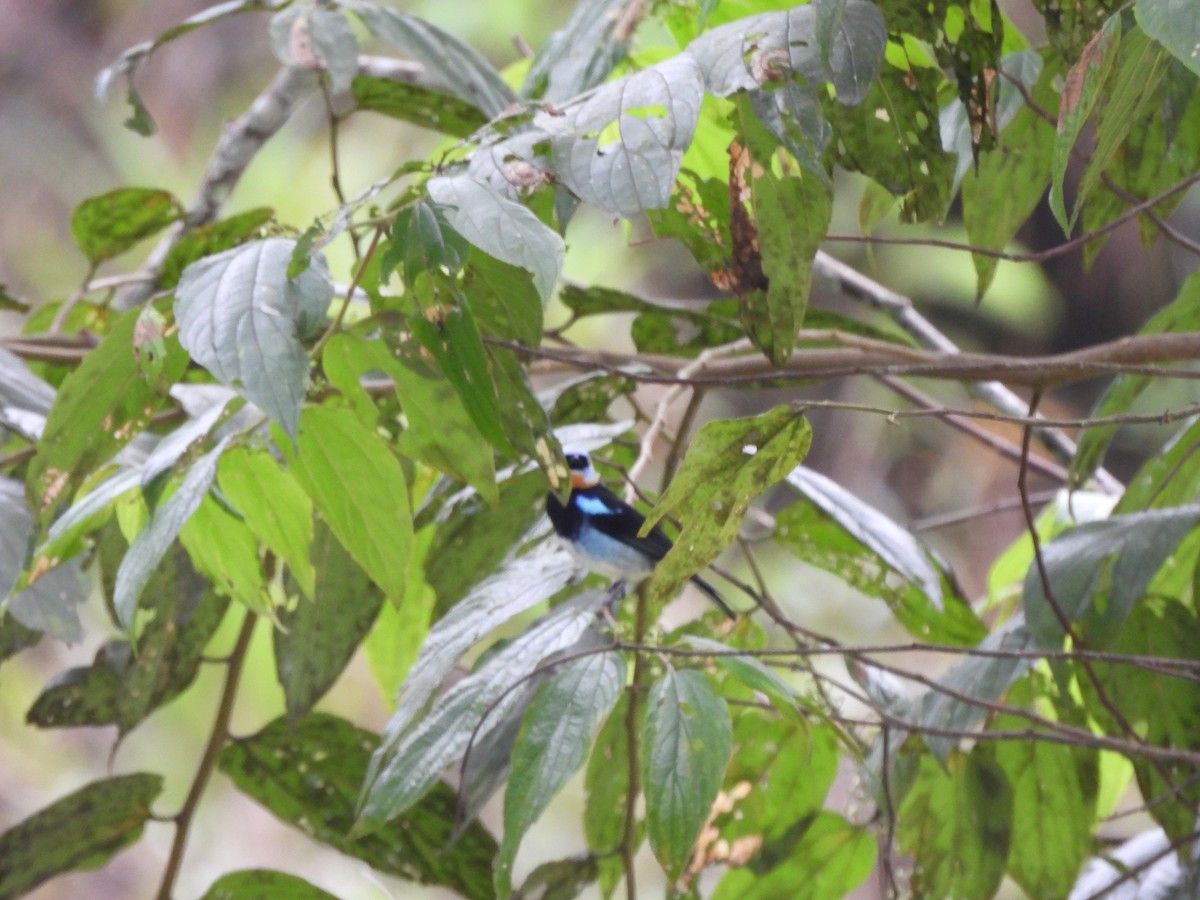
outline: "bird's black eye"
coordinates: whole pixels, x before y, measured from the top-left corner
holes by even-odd
[[[565,457],[570,470],[575,471],[586,471],[590,465],[589,457],[585,454],[579,453],[568,453]]]

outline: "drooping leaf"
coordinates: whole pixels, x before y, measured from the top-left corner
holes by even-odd
[[[736,537],[743,515],[751,500],[787,475],[804,458],[811,442],[811,430],[805,418],[784,405],[759,416],[707,423],[694,438],[681,467],[665,493],[647,519],[646,531],[665,516],[673,516],[683,523],[683,529],[673,548],[657,566],[651,581],[652,596],[659,600],[671,597],[693,573],[717,557]]]
[[[1059,613],[1074,627],[1081,627],[1091,641],[1104,642],[1114,637],[1156,573],[1200,519],[1200,505],[1190,505],[1117,516],[1076,526],[1043,547],[1042,558],[1050,582],[1054,603],[1047,599],[1037,565],[1031,566],[1025,580],[1022,602],[1030,631],[1041,647],[1058,647],[1065,635]]]
[[[19,897],[52,877],[66,872],[99,867],[124,848],[137,841],[151,813],[150,805],[162,790],[162,777],[156,774],[135,773],[92,782],[14,826],[0,836],[0,897]]]
[[[294,875],[283,872],[261,869],[252,869],[227,873],[212,884],[200,900],[338,900],[335,896]]]
[[[600,865],[594,856],[588,855],[543,863],[537,866],[513,894],[513,900],[572,900],[580,895],[584,889],[597,880]]]
[[[747,687],[765,694],[781,712],[790,717],[798,717],[796,692],[776,673],[753,656],[736,654],[734,648],[720,642],[695,635],[685,637],[686,644],[696,649],[713,651],[714,662]]]
[[[250,611],[270,615],[272,602],[260,561],[260,544],[244,520],[240,519],[210,492],[205,496],[179,533],[179,539],[196,569],[207,578],[218,593],[239,602]]]
[[[462,289],[481,332],[486,335],[519,342],[528,346],[537,346],[542,336],[543,312],[541,302],[527,272],[504,263],[490,256],[476,252],[471,256],[462,285]]]
[[[20,626],[73,642],[83,636],[77,607],[87,596],[87,587],[80,574],[78,562],[54,560],[47,561],[33,584],[13,593],[23,579],[30,544],[34,535],[34,518],[26,503],[22,486],[15,480],[0,476],[0,599],[0,605]]]
[[[635,28],[643,12],[640,8],[631,8],[626,0],[586,0],[575,5],[565,26],[552,34],[542,45],[528,71],[521,92],[523,96],[547,102],[560,102],[576,96],[601,83],[626,54]]]
[[[386,279],[398,268],[406,284],[415,285],[420,274],[444,268],[453,273],[461,269],[469,251],[469,244],[445,220],[437,208],[421,199],[398,212],[391,228],[391,241],[383,252],[380,264],[380,279]]]
[[[293,440],[308,378],[308,357],[299,340],[320,328],[333,295],[333,286],[323,256],[315,256],[312,264],[294,280],[286,277],[295,242],[288,239],[272,238],[241,245],[192,264],[185,270],[176,289],[175,310],[180,342],[195,361],[209,370],[220,382],[236,388],[277,422]]]
[[[328,526],[320,523],[313,538],[310,553],[316,580],[310,590],[299,594],[292,608],[279,611],[280,627],[273,631],[276,672],[283,690],[289,719],[295,721],[308,712],[339,676],[373,623],[384,601],[384,596],[336,539]]]
[[[454,94],[477,107],[489,119],[497,116],[518,99],[493,67],[477,51],[436,26],[419,18],[363,0],[347,0],[341,5],[359,16],[370,31],[406,55],[421,63]]]
[[[504,837],[494,870],[497,893],[506,897],[511,891],[512,865],[524,834],[585,759],[595,728],[611,711],[625,685],[626,669],[623,657],[614,650],[583,657],[559,668],[539,690],[528,711],[513,751],[512,770],[505,796]]]
[[[454,137],[463,138],[470,136],[485,124],[487,119],[476,106],[453,95],[418,84],[360,73],[353,80],[351,88],[357,109],[375,112]]]
[[[647,701],[642,752],[640,763],[645,796],[649,840],[658,860],[672,877],[676,877],[691,857],[692,849],[719,790],[730,758],[732,729],[728,708],[706,675],[696,670],[670,670],[654,684]]]
[[[1013,821],[1013,792],[1003,770],[980,745],[971,754],[952,753],[945,770],[932,756],[921,755],[915,780],[898,813],[900,846],[915,856],[917,869],[913,876],[913,888],[919,895],[983,900],[992,897],[1003,876],[1014,828],[1021,826]]]
[[[319,7],[315,4],[303,3],[286,7],[272,17],[270,27],[272,50],[283,64],[328,72],[330,91],[337,96],[348,91],[358,69],[358,43],[347,19],[341,11]]]
[[[219,757],[218,767],[245,793],[283,820],[322,842],[385,873],[421,883],[445,885],[473,900],[489,900],[493,895],[488,872],[497,844],[481,825],[470,825],[456,843],[449,842],[455,826],[454,790],[440,783],[405,815],[373,834],[353,839],[348,837],[354,818],[354,799],[366,773],[368,757],[378,744],[377,736],[330,715],[313,713],[294,723],[280,717],[254,736],[228,744]]]
[[[357,829],[371,830],[394,818],[420,799],[436,781],[445,767],[461,759],[474,735],[476,741],[501,724],[522,699],[524,691],[533,691],[538,683],[530,678],[542,661],[575,644],[594,623],[597,608],[608,595],[603,591],[587,591],[554,608],[519,636],[485,658],[473,672],[440,697],[428,714],[403,733],[396,723],[402,720],[400,709],[389,723],[384,743],[375,754],[364,789]]]
[[[1138,24],[1145,33],[1161,44],[1176,58],[1200,77],[1200,20],[1200,10],[1186,0],[1138,0],[1133,7]]]
[[[91,473],[108,461],[137,434],[144,429],[162,402],[139,372],[131,344],[139,311],[131,310],[117,319],[106,337],[61,384],[29,471],[28,483],[37,514],[44,521],[53,518],[51,514]],[[163,377],[175,382],[182,373],[188,360],[173,342],[168,342],[169,357]]]
[[[301,416],[299,447],[293,456],[286,447],[289,467],[339,541],[388,597],[398,599],[404,595],[405,578],[412,539],[412,523],[407,484],[399,462],[372,428],[366,427],[350,410],[326,407],[309,407]]]
[[[122,253],[144,239],[167,227],[182,215],[182,210],[177,200],[170,194],[161,190],[129,187],[116,190],[84,200],[72,213],[71,230],[73,238],[90,262],[95,265]]]
[[[599,860],[599,880],[603,897],[609,898],[623,873],[619,853],[625,834],[626,816],[635,814],[626,807],[630,768],[627,721],[629,693],[624,691],[593,744],[585,775],[584,831],[588,847]],[[636,850],[644,838],[644,824],[634,832]]]
[[[466,175],[432,177],[427,184],[429,195],[453,228],[473,245],[502,261],[525,269],[532,274],[539,294],[545,300],[552,293],[562,265],[565,250],[562,238],[550,228],[542,223],[532,211],[497,192],[494,188]]]
[[[189,419],[178,428],[164,436],[146,457],[142,464],[140,476],[141,487],[148,488],[157,477],[171,469],[188,453],[205,441],[224,413],[229,398],[221,398],[196,418]]]
[[[309,555],[313,534],[312,502],[289,471],[282,469],[266,451],[238,448],[224,455],[220,463],[218,477],[221,490],[228,502],[239,512],[254,535],[287,566],[288,571],[307,597],[312,597],[314,589],[314,565]]]
[[[231,438],[227,437],[191,467],[173,494],[156,508],[149,521],[130,546],[118,570],[112,600],[120,625],[128,631],[132,628],[135,609],[141,592],[184,525],[199,506],[215,477],[218,463]]]

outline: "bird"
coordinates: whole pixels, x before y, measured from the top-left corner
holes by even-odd
[[[650,575],[655,565],[674,546],[671,540],[657,525],[644,536],[638,536],[646,517],[602,485],[587,453],[567,452],[565,458],[569,469],[572,489],[565,505],[553,492],[547,493],[546,510],[555,531],[578,561],[590,570],[609,577],[616,584],[623,582],[636,584]],[[737,616],[713,586],[695,574],[690,580],[732,620]]]

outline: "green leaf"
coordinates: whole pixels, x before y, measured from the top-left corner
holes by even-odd
[[[236,600],[248,610],[270,616],[272,603],[260,562],[260,549],[258,541],[242,519],[238,518],[209,492],[180,531],[179,538],[196,568],[207,578],[218,593]]]
[[[271,221],[275,211],[265,207],[259,207],[195,228],[183,236],[171,249],[160,269],[159,287],[166,291],[176,286],[184,270],[193,263],[205,257],[212,256],[245,242]]]
[[[498,399],[481,336],[468,306],[463,304],[447,308],[434,308],[435,321],[420,315],[409,318],[409,328],[420,343],[437,361],[444,376],[450,381],[479,432],[499,451],[510,455],[514,453],[501,425]]]
[[[888,64],[871,86],[864,103],[850,109],[824,99],[823,108],[838,138],[831,146],[831,152],[837,164],[849,170],[862,172],[902,200],[901,216],[906,221],[924,221],[943,218],[952,198],[956,157],[943,148],[939,126],[939,111],[934,101],[946,80],[940,69],[918,68],[905,72]]]
[[[1172,302],[1149,319],[1137,333],[1144,335],[1165,334],[1200,330],[1200,273],[1193,273],[1183,284]],[[1091,417],[1096,418],[1128,413],[1135,402],[1152,382],[1148,375],[1118,374],[1093,408]],[[1091,476],[1103,461],[1106,452],[1119,427],[1114,425],[1106,425],[1087,429],[1080,438],[1076,455],[1072,463],[1072,482],[1078,484]]]
[[[588,0],[575,5],[567,23],[543,42],[528,71],[521,92],[522,96],[549,102],[560,102],[576,96],[604,81],[628,51],[633,31],[629,17],[643,13],[630,14],[624,0]]]
[[[118,255],[131,248],[140,241],[162,230],[182,216],[182,210],[178,202],[170,193],[160,190],[133,187],[119,189],[84,200],[73,212],[71,222],[72,237],[93,266]]]
[[[453,95],[421,85],[390,78],[360,74],[354,77],[351,87],[353,97],[358,109],[375,112],[453,137],[466,138],[486,124],[487,119],[476,106]]]
[[[518,342],[530,346],[537,346],[542,339],[543,311],[541,301],[528,273],[522,269],[502,262],[486,254],[475,252],[470,258],[462,284],[462,289],[481,332],[489,336]]]
[[[721,881],[713,895],[713,900],[769,900],[783,896],[800,900],[839,900],[849,895],[870,875],[876,861],[876,841],[869,830],[853,825],[840,815],[825,810],[808,815],[779,837],[763,844],[759,853],[747,866],[730,870]]]
[[[1097,695],[1097,687],[1089,678],[1076,676],[1089,720],[1098,724],[1103,733],[1115,736],[1127,735],[1130,727],[1150,746],[1197,752],[1200,748],[1200,695],[1193,680],[1180,676],[1172,661],[1200,659],[1200,623],[1194,610],[1173,599],[1149,599],[1136,607],[1109,648],[1114,654],[1148,655],[1164,660],[1164,666],[1141,666],[1120,662],[1094,662],[1092,669],[1105,697]],[[1200,787],[1194,779],[1195,767],[1187,761],[1169,760],[1154,761],[1135,755],[1132,760],[1141,794],[1158,800],[1147,810],[1173,840],[1184,840],[1195,830],[1195,810],[1200,800]]]
[[[147,426],[162,402],[140,373],[133,353],[133,335],[139,312],[132,309],[118,318],[105,338],[62,383],[46,423],[36,455],[30,465],[28,481],[38,517],[44,522],[53,518],[52,511],[72,494],[73,490]],[[176,382],[186,367],[187,357],[174,347],[164,371],[164,379]]]
[[[276,671],[283,690],[289,719],[295,720],[307,713],[338,677],[371,627],[384,601],[383,595],[339,543],[329,528],[322,523],[317,528],[311,550],[311,559],[317,578],[314,589],[298,595],[294,607],[279,612],[280,627],[273,631]]]
[[[191,467],[175,492],[155,509],[149,521],[130,546],[118,569],[112,601],[119,622],[127,631],[132,629],[134,613],[142,590],[187,521],[198,508],[214,479],[220,457],[232,439],[228,436]]]
[[[917,867],[912,883],[914,892],[921,897],[992,898],[1004,873],[1014,829],[1013,812],[1013,791],[1004,772],[981,746],[969,755],[956,752],[948,759],[948,772],[931,755],[920,756],[916,778],[898,813],[900,847],[914,855]]]
[[[281,426],[293,441],[308,379],[308,355],[299,340],[320,328],[333,295],[333,285],[323,257],[318,255],[300,276],[289,281],[287,273],[295,242],[286,238],[272,238],[245,244],[193,263],[185,270],[176,289],[175,312],[180,341],[191,357],[224,384],[234,387]]]
[[[1158,570],[1200,520],[1200,505],[1192,505],[1117,516],[1076,526],[1045,546],[1041,554],[1057,606],[1068,622],[1081,627],[1090,642],[1106,643],[1115,636]],[[1059,647],[1064,636],[1062,624],[1045,594],[1037,565],[1033,565],[1026,576],[1022,601],[1030,631],[1041,647]]]
[[[360,404],[371,402],[362,391],[359,379],[372,370],[385,373],[394,384],[408,424],[395,444],[398,452],[427,464],[473,487],[493,506],[497,501],[494,451],[480,436],[452,385],[420,353],[415,343],[403,346],[395,357],[383,340],[365,339],[341,333],[333,336],[327,344],[322,359],[327,377],[352,403],[358,396]]]
[[[670,670],[654,684],[647,702],[644,736],[640,766],[646,801],[648,835],[657,859],[672,878],[677,877],[691,857],[693,846],[717,796],[730,758],[732,729],[728,708],[706,675],[694,670]]]
[[[588,847],[599,860],[599,879],[603,897],[609,898],[623,873],[619,855],[624,835],[626,815],[633,813],[626,808],[629,779],[629,750],[627,725],[629,694],[623,691],[593,744],[585,774],[584,829]],[[641,845],[645,829],[637,829],[633,851]]]
[[[22,485],[15,480],[0,475],[0,610],[5,610],[21,626],[71,641],[79,640],[83,633],[77,607],[87,597],[87,588],[75,563],[47,565],[38,570],[40,577],[30,586],[21,589],[26,567],[28,550],[34,536],[34,518],[26,503]]]
[[[994,148],[979,155],[973,165],[968,165],[962,183],[963,223],[971,246],[1000,251],[1005,249],[1045,194],[1053,152],[1054,130],[1023,102],[1020,108],[999,134]],[[1031,50],[1004,58],[1004,73],[1022,80],[1042,109],[1051,107],[1056,99],[1055,77],[1061,71],[1055,66],[1042,66],[1040,56]],[[995,257],[974,253],[972,257],[977,276],[976,299],[982,298],[991,284],[1000,261]],[[1002,78],[998,106],[1004,103],[1006,93],[1021,99],[1014,85]]]
[[[581,895],[584,889],[598,879],[599,861],[591,855],[544,862],[536,867],[512,896],[514,900],[573,900]]]
[[[646,532],[665,516],[673,516],[684,524],[674,547],[656,567],[651,583],[652,597],[659,600],[671,597],[693,573],[716,558],[736,537],[743,514],[752,499],[783,478],[802,461],[811,443],[811,429],[804,417],[784,405],[756,417],[707,423],[694,438],[681,467],[643,527]]]
[[[42,636],[40,632],[25,627],[8,613],[0,612],[0,663],[24,650],[37,644]]]
[[[253,534],[288,567],[288,571],[307,597],[314,597],[314,566],[308,554],[313,538],[312,503],[291,473],[281,468],[267,451],[237,448],[224,455],[220,463],[218,477],[221,490],[228,502],[238,511]]]
[[[1115,71],[1121,42],[1122,28],[1120,15],[1112,15],[1094,36],[1068,74],[1060,101],[1057,132],[1052,163],[1052,177],[1049,203],[1052,211],[1065,233],[1070,233],[1081,206],[1077,203],[1074,211],[1068,218],[1063,193],[1064,180],[1072,150],[1085,124],[1109,86],[1109,81]]]
[[[285,8],[272,17],[269,30],[272,50],[283,64],[328,72],[330,92],[337,95],[348,91],[358,69],[358,43],[347,19],[341,11],[318,7],[314,4],[296,4]]]
[[[418,200],[398,213],[391,227],[391,239],[382,255],[380,265],[380,279],[387,279],[399,266],[406,285],[415,285],[420,274],[445,269],[453,273],[461,269],[471,245],[449,225],[437,208],[422,200]]]
[[[285,447],[289,466],[343,546],[387,596],[397,600],[404,595],[406,571],[412,542],[412,524],[407,484],[399,462],[377,434],[347,409],[308,407],[301,416],[299,446],[295,456]]]
[[[1011,875],[1031,897],[1064,897],[1070,894],[1076,875],[1090,851],[1096,814],[1095,757],[1079,748],[1035,739],[1024,741],[1002,741],[997,744],[995,756],[1013,789],[1013,821],[1021,824],[1013,829],[1008,869]],[[989,727],[996,731],[1018,731],[1028,727],[1028,720],[1017,715],[1001,714],[994,718]],[[1019,682],[1009,694],[1007,702],[1012,705],[1030,706],[1035,699],[1025,682]],[[1045,810],[1055,810],[1055,815],[1045,815]]]
[[[539,689],[526,715],[512,755],[512,769],[505,796],[504,817],[504,838],[494,867],[494,878],[498,895],[503,897],[511,893],[512,865],[524,834],[585,759],[595,728],[610,713],[625,685],[626,667],[620,652],[608,651],[584,657],[557,669],[546,684]]]
[[[541,222],[531,210],[505,197],[492,187],[466,175],[432,177],[427,184],[428,195],[451,226],[473,245],[502,261],[525,269],[532,274],[539,295],[544,301],[551,295],[561,269],[565,251],[563,240],[557,233]]]
[[[145,823],[151,814],[150,805],[162,790],[162,777],[155,774],[135,773],[92,782],[11,828],[0,836],[0,897],[19,897],[52,877],[70,871],[97,868],[140,837]]]
[[[409,563],[405,596],[398,604],[384,603],[374,624],[362,645],[370,668],[382,696],[394,702],[399,695],[403,682],[415,663],[423,642],[428,635],[436,601],[436,597],[426,581],[423,570],[432,534],[428,528],[414,533],[414,548]]]
[[[27,721],[40,727],[116,725],[122,737],[157,709],[165,705],[189,687],[197,675],[205,649],[222,622],[228,603],[209,589],[208,583],[195,572],[183,550],[175,548],[152,575],[139,607],[140,630],[135,651],[127,640],[111,640],[100,648],[91,666],[71,669],[54,678],[27,713]],[[101,543],[105,566],[115,563],[124,541],[111,529]]]
[[[800,466],[788,475],[788,483],[808,498],[812,504],[794,504],[778,512],[775,537],[789,551],[810,564],[830,572],[861,592],[885,600],[905,628],[922,640],[972,646],[984,637],[986,629],[955,587],[951,574],[940,560],[905,529],[828,478],[812,470]]]
[[[602,591],[587,591],[554,608],[519,636],[485,658],[475,670],[440,697],[430,712],[410,729],[402,731],[403,711],[399,710],[387,727],[384,744],[376,752],[364,790],[359,821],[355,827],[360,831],[372,830],[405,811],[429,790],[444,769],[462,758],[472,739],[480,740],[500,725],[538,684],[531,676],[543,661],[574,645],[594,623],[598,606],[608,594]]]
[[[800,719],[796,691],[776,673],[751,655],[734,655],[735,649],[718,641],[689,634],[684,639],[685,644],[699,650],[712,651],[714,662],[747,687],[766,695],[781,713],[795,719]]]
[[[1133,8],[1138,24],[1144,32],[1164,46],[1173,56],[1185,65],[1194,73],[1200,76],[1200,9],[1188,0],[1137,0]]]
[[[493,895],[488,872],[497,844],[480,824],[469,825],[457,842],[451,842],[455,827],[454,790],[440,783],[405,815],[376,833],[352,840],[347,836],[354,821],[354,799],[366,772],[368,757],[379,742],[377,736],[332,716],[316,713],[293,723],[280,717],[257,734],[225,746],[217,765],[242,791],[281,819],[320,841],[387,874],[422,883],[444,885],[473,900],[489,900]]]
[[[436,26],[419,18],[363,0],[343,0],[342,7],[355,12],[373,34],[391,44],[403,54],[423,64],[430,74],[461,99],[473,104],[490,120],[519,100],[492,65],[477,51]]]
[[[212,884],[200,900],[337,900],[336,896],[317,887],[297,876],[282,872],[260,869],[253,869],[227,873]]]

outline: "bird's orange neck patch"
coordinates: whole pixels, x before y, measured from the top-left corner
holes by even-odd
[[[571,484],[573,488],[585,489],[594,486],[598,481],[597,477],[591,476],[588,473],[572,471],[570,476],[571,480]]]

